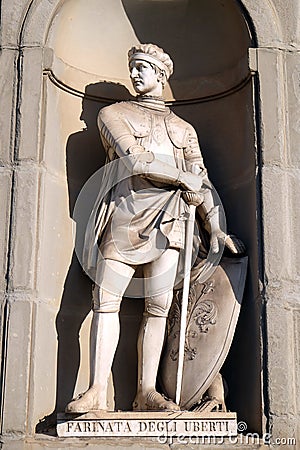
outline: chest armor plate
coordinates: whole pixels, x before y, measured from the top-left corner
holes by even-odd
[[[123,117],[130,127],[134,136],[138,138],[144,138],[151,135],[158,144],[165,138],[165,132],[166,132],[172,144],[177,148],[186,148],[189,131],[191,127],[189,124],[169,110],[164,113],[152,111],[149,109],[127,102],[123,104],[124,106],[124,112]]]

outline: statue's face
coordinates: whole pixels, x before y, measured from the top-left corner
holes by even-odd
[[[130,75],[133,86],[135,90],[138,94],[153,94],[157,93],[157,89],[159,88],[161,83],[159,79],[158,75],[155,70],[151,65],[151,64],[146,61],[140,60],[133,60],[130,64]]]

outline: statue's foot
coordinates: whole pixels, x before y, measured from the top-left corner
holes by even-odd
[[[192,410],[199,412],[207,412],[205,413],[212,412],[227,412],[226,406],[224,402],[224,401],[221,400],[214,397],[205,397],[201,402],[201,404]]]
[[[133,404],[133,410],[136,411],[180,411],[180,407],[171,400],[166,398],[155,390],[151,390],[145,395],[138,393]]]
[[[99,391],[97,387],[93,386],[84,393],[79,395],[66,406],[65,411],[67,413],[86,413],[90,411],[99,410],[104,410],[108,409],[100,405],[99,398]]]

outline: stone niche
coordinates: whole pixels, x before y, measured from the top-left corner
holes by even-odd
[[[48,263],[40,265],[39,288],[45,297],[54,298],[57,340],[50,334],[47,346],[52,362],[57,355],[56,411],[62,411],[68,400],[88,387],[88,335],[90,319],[91,283],[82,271],[76,256],[73,252],[75,227],[80,234],[82,225],[73,216],[76,200],[83,187],[95,171],[103,166],[105,157],[96,126],[96,119],[99,109],[107,104],[103,99],[117,100],[129,98],[132,94],[127,66],[127,51],[134,44],[140,42],[154,42],[169,52],[174,61],[175,72],[166,89],[166,98],[173,103],[172,110],[192,124],[197,130],[205,162],[211,179],[218,191],[226,212],[228,230],[241,238],[247,247],[250,262],[244,299],[234,341],[223,370],[229,389],[227,403],[229,410],[238,412],[238,418],[247,422],[249,429],[259,432],[262,426],[261,406],[260,327],[260,304],[258,292],[258,257],[256,212],[257,208],[254,88],[251,78],[239,89],[231,91],[249,76],[248,50],[253,40],[237,0],[109,0],[67,0],[61,3],[49,29],[46,46],[50,49],[47,56],[44,89],[44,132],[43,155],[46,172],[44,186],[45,206],[41,260]],[[142,300],[124,299],[121,312],[121,336],[114,364],[111,385],[111,405],[118,409],[130,409],[134,397],[136,381],[136,339],[143,306]],[[97,192],[94,184],[87,196],[86,208],[81,213],[81,218],[89,215],[89,210]],[[44,405],[40,402],[38,410],[45,415],[52,411],[46,410],[53,400],[48,399]],[[56,282],[51,282],[54,271]]]

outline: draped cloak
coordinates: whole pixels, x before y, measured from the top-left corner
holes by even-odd
[[[135,144],[141,146],[145,152],[152,152],[155,157],[182,171],[189,171],[195,162],[202,171],[202,176],[206,173],[196,133],[192,126],[165,107],[156,109],[155,105],[150,107],[134,101],[117,103],[102,109],[99,115],[98,124],[102,141],[107,154],[107,160],[98,197],[88,221],[83,252],[83,263],[85,271],[93,276],[99,258],[110,258],[133,265],[143,264],[158,258],[164,248],[172,247],[180,249],[184,248],[184,231],[188,208],[181,196],[182,190],[174,183],[153,181],[139,175],[133,175],[123,161],[129,155],[117,145],[119,138],[128,134]]]

